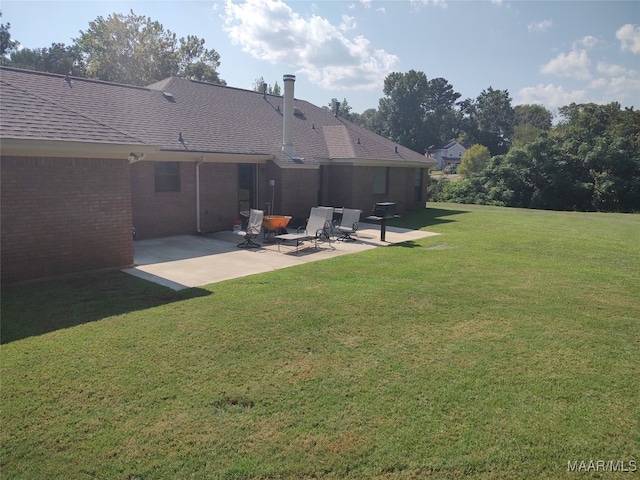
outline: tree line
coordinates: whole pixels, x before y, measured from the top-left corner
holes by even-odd
[[[459,181],[451,181],[445,178],[432,182],[430,188],[433,200],[555,210],[619,212],[640,212],[640,112],[630,108],[621,109],[619,104],[614,102],[606,105],[590,104],[572,104],[559,109],[563,120],[553,129],[539,133],[533,140],[521,146],[510,148],[507,153],[486,158],[479,168],[472,169]],[[466,165],[464,154],[462,166]]]
[[[443,177],[430,177],[429,200],[557,210],[624,212],[640,212],[640,112],[631,108],[622,108],[617,101],[606,105],[573,103],[559,109],[559,122],[553,126],[553,113],[541,105],[513,105],[507,90],[484,89],[476,99],[460,100],[461,95],[443,78],[428,79],[424,73],[412,70],[406,73],[391,73],[384,81],[384,98],[380,99],[378,109],[370,109],[360,114],[351,113],[345,98],[341,105],[342,116],[362,125],[409,148],[428,153],[430,148],[456,140],[468,149],[463,156],[458,172],[463,178],[453,180]]]
[[[458,170],[463,178],[455,181],[431,178],[430,200],[564,210],[640,212],[640,113],[632,108],[623,109],[615,102],[608,105],[572,104],[559,109],[560,121],[554,126],[552,113],[542,105],[513,105],[509,92],[488,87],[475,98],[462,99],[445,78],[428,79],[424,72],[411,70],[405,73],[393,72],[386,77],[378,107],[354,113],[346,98],[340,102],[335,98],[324,108],[334,111],[339,107],[340,116],[416,151],[428,154],[429,150],[456,140],[468,149]],[[54,42],[50,47],[22,50],[10,34],[10,24],[0,24],[0,61],[3,65],[135,85],[147,85],[172,76],[225,85],[217,72],[221,58],[215,50],[205,48],[203,39],[194,36],[178,37],[155,20],[131,13],[127,15],[113,13],[106,18],[99,16],[69,45]],[[267,85],[267,94],[281,95],[279,84]],[[254,81],[253,89],[262,92],[266,81],[261,77]]]
[[[0,61],[6,66],[76,76],[132,85],[147,85],[172,76],[178,76],[200,81],[225,85],[225,81],[220,78],[217,70],[220,64],[220,56],[215,50],[204,48],[205,41],[195,36],[180,37],[149,17],[137,15],[131,10],[128,15],[114,13],[105,18],[99,16],[69,45],[62,43],[54,43],[49,47],[31,49],[19,47],[19,42],[10,37],[10,24],[0,24]]]
[[[551,129],[553,116],[551,112],[541,105],[520,105],[512,107],[508,90],[484,89],[476,99],[460,100],[461,96],[445,78],[436,78],[429,80],[424,72],[411,70],[407,73],[393,72],[385,78],[383,90],[385,97],[379,100],[379,108],[365,110],[362,114],[352,113],[345,98],[340,106],[341,116],[416,151],[423,152],[455,140],[468,147],[476,143],[487,146],[492,156],[506,153],[512,145],[525,143],[539,132]],[[330,106],[334,105],[337,100],[333,99]]]

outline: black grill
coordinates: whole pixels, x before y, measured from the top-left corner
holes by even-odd
[[[395,214],[396,204],[389,202],[382,202],[374,204],[373,215],[375,216],[387,219],[389,218],[393,218]]]

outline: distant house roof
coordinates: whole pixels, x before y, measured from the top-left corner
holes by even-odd
[[[451,141],[441,146],[439,146],[435,148],[430,149],[430,151],[434,152],[440,150],[446,150],[456,145],[460,145],[462,147],[458,142],[454,141]]]
[[[0,71],[0,135],[3,140],[89,143],[93,145],[123,145],[122,150],[135,147],[157,159],[184,159],[240,156],[244,158],[272,158],[283,166],[300,164],[300,160],[294,160],[282,152],[283,97],[262,94],[258,92],[210,84],[172,77],[145,87],[139,87],[2,67]],[[295,154],[309,167],[323,163],[339,163],[397,165],[432,165],[433,160],[343,119],[335,117],[334,113],[305,101],[295,99],[294,137]]]

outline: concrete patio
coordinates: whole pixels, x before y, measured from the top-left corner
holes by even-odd
[[[230,231],[201,235],[187,235],[157,239],[136,241],[134,248],[134,267],[122,270],[127,273],[168,287],[175,290],[202,286],[244,276],[271,271],[310,262],[317,261],[387,245],[401,243],[439,234],[430,232],[387,227],[385,242],[380,241],[380,225],[361,223],[354,242],[333,241],[319,244],[318,248],[314,248],[313,242],[306,242],[297,249],[294,243],[283,243],[278,251],[278,245],[270,239],[260,235],[256,241],[261,244],[261,248],[243,249],[236,247],[244,238]]]

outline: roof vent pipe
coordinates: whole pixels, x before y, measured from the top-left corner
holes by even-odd
[[[337,118],[339,117],[340,109],[340,102],[337,102],[336,100],[335,107],[335,117]]]
[[[286,74],[283,76],[284,90],[284,104],[283,108],[284,112],[283,117],[283,142],[282,151],[293,159],[295,156],[293,142],[294,101],[294,90],[295,76],[290,74]]]
[[[263,82],[262,89],[263,87],[263,99],[266,99],[267,87],[268,89],[267,83]]]

